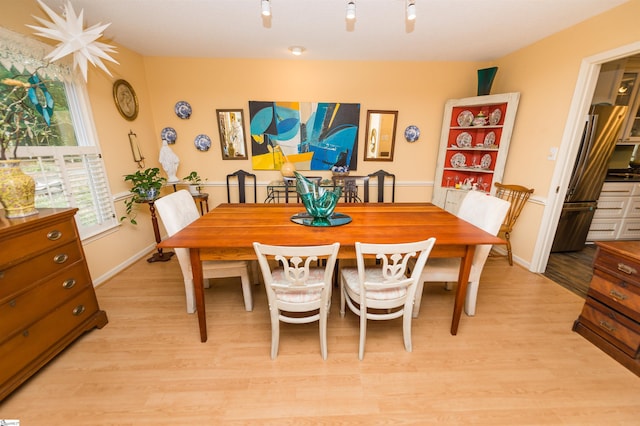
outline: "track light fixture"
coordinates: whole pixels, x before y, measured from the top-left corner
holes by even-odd
[[[407,20],[412,21],[416,19],[416,9],[415,0],[407,0]]]
[[[356,7],[355,2],[354,0],[350,0],[347,4],[346,11],[346,19],[349,20],[354,20],[356,16]]]
[[[261,0],[261,12],[263,16],[269,16],[271,15],[271,11],[270,0]]]

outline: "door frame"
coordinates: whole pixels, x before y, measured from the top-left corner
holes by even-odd
[[[630,56],[640,53],[640,42],[636,42],[584,58],[581,64],[568,116],[558,153],[557,159],[547,197],[529,271],[543,273],[546,268],[568,186],[579,147],[584,124],[584,120],[588,113],[592,100],[601,66],[604,63]]]

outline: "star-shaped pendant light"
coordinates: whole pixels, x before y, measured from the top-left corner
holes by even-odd
[[[34,16],[35,19],[46,27],[41,27],[30,25],[26,26],[38,31],[34,34],[60,42],[54,50],[44,58],[53,62],[69,54],[73,54],[74,62],[74,67],[79,67],[86,82],[87,80],[87,63],[89,62],[111,75],[102,60],[107,60],[117,64],[118,62],[107,54],[115,52],[113,46],[96,41],[101,37],[103,32],[110,24],[97,24],[85,30],[83,26],[83,9],[77,16],[69,0],[64,7],[64,18],[58,15],[40,0],[37,0],[40,6],[49,16],[52,22]]]

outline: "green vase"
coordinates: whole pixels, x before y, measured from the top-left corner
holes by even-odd
[[[35,208],[35,181],[31,176],[24,174],[20,167],[20,160],[4,160],[0,162],[0,201],[4,207],[7,218],[20,218],[29,216],[39,213]]]

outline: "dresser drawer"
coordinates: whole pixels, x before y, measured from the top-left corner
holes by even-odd
[[[594,262],[594,268],[601,270],[623,280],[640,285],[640,263],[639,261],[621,257],[613,253],[600,249]]]
[[[72,220],[67,220],[51,224],[28,231],[16,238],[11,239],[10,242],[4,240],[0,241],[0,265],[6,265],[7,260],[13,259],[18,260],[39,252],[46,250],[77,239],[75,224]]]
[[[76,263],[69,268],[50,277],[45,281],[28,291],[24,292],[0,305],[0,340],[14,332],[18,329],[25,328],[42,317],[55,308],[55,304],[60,304],[83,291],[85,287],[92,285],[85,263],[81,261]]]
[[[83,259],[83,253],[77,241],[72,242],[39,255],[33,258],[0,271],[0,303],[4,303],[10,298],[14,297],[16,293],[25,291],[33,284],[42,279],[58,272],[72,264]]]
[[[620,311],[636,321],[640,322],[640,287],[617,278],[596,269],[591,281],[588,295],[602,302],[610,307]]]
[[[631,357],[637,358],[639,354],[640,344],[640,324],[632,320],[601,303],[589,297],[588,297],[581,314],[579,320],[587,325],[593,331]]]
[[[24,328],[4,342],[0,344],[0,358],[4,366],[0,369],[0,383],[8,380],[41,355],[46,356],[48,350],[66,335],[91,317],[98,309],[97,301],[92,287],[86,287],[85,290],[53,311],[36,323]]]

